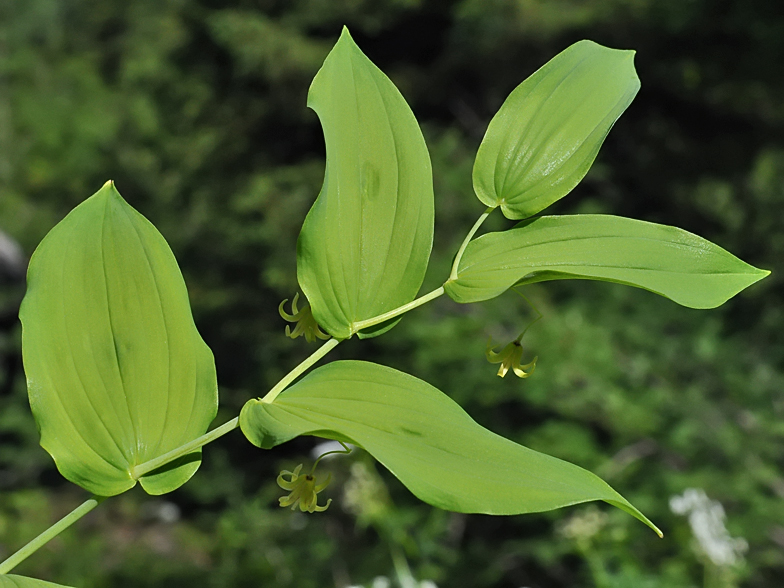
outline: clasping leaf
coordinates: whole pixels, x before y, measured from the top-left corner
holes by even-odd
[[[134,467],[164,454],[203,434],[217,412],[217,383],[212,353],[198,334],[192,318],[185,284],[169,245],[151,223],[124,201],[110,181],[102,189],[77,207],[46,236],[32,257],[28,274],[28,290],[19,313],[23,326],[23,353],[30,402],[41,436],[41,445],[52,455],[62,475],[98,496],[112,496],[135,486]],[[151,494],[167,493],[187,481],[200,465],[200,452],[195,452],[141,478],[141,485]]]
[[[645,516],[597,476],[573,464],[536,452],[497,435],[479,425],[450,398],[426,382],[394,369],[363,361],[336,361],[315,370],[269,403],[259,400],[248,401],[241,412],[240,425],[247,438],[258,447],[270,448],[301,435],[309,434],[351,443],[364,448],[386,467],[420,499],[434,506],[457,512],[505,515],[544,511],[593,500],[603,500],[631,514],[660,533]]]
[[[323,126],[326,145],[326,170],[322,190],[305,220],[298,241],[297,271],[300,285],[310,304],[317,323],[334,338],[347,338],[355,333],[354,324],[383,314],[414,300],[423,280],[432,244],[434,213],[432,177],[429,155],[416,119],[402,96],[392,83],[359,49],[345,30],[313,81],[307,104],[316,111]],[[358,332],[360,337],[377,335],[394,325],[396,321]]]
[[[679,228],[609,215],[569,215],[565,216],[544,216],[523,221],[509,231],[488,233],[469,243],[458,267],[458,278],[445,284],[446,293],[457,302],[465,303],[486,300],[497,296],[516,284],[521,285],[548,280],[577,278],[607,281],[639,287],[664,296],[684,306],[703,309],[716,307],[771,272],[751,266],[715,244]]]
[[[641,86],[633,65],[634,52],[607,48],[584,39],[561,52],[523,82],[511,93],[489,125],[476,157],[473,173],[474,189],[479,199],[490,208],[500,206],[504,215],[511,219],[522,219],[534,215],[570,192],[587,173],[611,127],[631,102]]]

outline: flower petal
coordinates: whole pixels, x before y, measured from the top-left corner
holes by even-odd
[[[331,473],[329,473],[326,480],[321,484],[315,487],[314,491],[317,494],[324,490],[329,484],[331,481]]]
[[[284,299],[280,304],[278,310],[281,317],[285,320],[289,322],[295,322],[299,320],[298,314],[296,310],[295,311],[294,306],[292,303],[292,308],[295,314],[289,314],[283,310],[284,305],[288,302],[288,299]]]
[[[536,356],[530,363],[523,365],[513,365],[514,372],[518,377],[522,378],[526,378],[533,374],[535,370],[536,362],[539,356]],[[529,369],[530,367],[530,371],[524,371]]]
[[[296,501],[295,497],[294,499],[290,493],[289,495],[285,496],[279,498],[279,506],[284,507],[290,506],[291,504],[296,502]]]
[[[314,510],[317,512],[323,512],[327,510],[327,509],[330,505],[332,501],[331,497],[324,506],[320,506],[316,505],[315,506]]]
[[[492,337],[489,337],[486,345],[486,349],[485,353],[488,361],[493,364],[503,361],[504,352],[496,353],[494,350],[495,345],[493,345],[492,341]]]

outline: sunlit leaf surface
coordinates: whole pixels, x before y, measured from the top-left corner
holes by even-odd
[[[446,292],[457,302],[475,302],[496,297],[515,284],[525,284],[548,280],[578,278],[608,281],[644,288],[690,308],[712,308],[720,305],[739,292],[771,273],[751,266],[715,244],[679,228],[608,215],[570,215],[566,216],[545,216],[521,222],[510,231],[487,233],[469,244],[459,265],[457,280],[445,284]]]
[[[41,434],[41,445],[52,455],[62,475],[97,495],[112,496],[135,486],[133,467],[159,456],[203,434],[217,411],[217,383],[212,353],[200,337],[193,322],[185,284],[169,246],[153,225],[126,203],[109,181],[101,190],[76,208],[46,236],[31,259],[28,277],[28,290],[19,315],[23,324],[23,353],[31,406]],[[153,495],[171,491],[186,481],[198,468],[201,453],[196,452],[165,468],[141,478],[142,486]]]
[[[584,39],[561,52],[523,82],[512,92],[491,121],[477,154],[473,174],[474,189],[479,199],[489,207],[500,206],[504,215],[512,219],[521,219],[534,215],[570,192],[587,173],[611,127],[631,102],[641,86],[633,65],[634,52],[610,49]]]
[[[316,370],[279,396],[272,404],[252,399],[243,408],[240,419],[242,430],[251,442],[263,448],[270,448],[298,436],[309,434],[351,442],[364,448],[386,467],[421,500],[444,509],[465,513],[514,514],[544,511],[587,501],[603,500],[628,512],[655,529],[648,519],[597,476],[577,466],[529,449],[497,435],[477,424],[460,406],[434,387],[408,374],[372,363],[357,361],[336,361]]]
[[[354,323],[383,314],[413,300],[421,286],[432,245],[434,205],[431,167],[427,148],[417,122],[405,100],[389,79],[362,53],[345,30],[313,81],[307,103],[319,116],[325,136],[327,161],[323,187],[304,223],[298,242],[298,280],[312,307],[313,315],[321,326],[334,337],[343,338],[352,335]],[[373,336],[391,327],[386,323],[371,331],[359,332],[360,336]]]

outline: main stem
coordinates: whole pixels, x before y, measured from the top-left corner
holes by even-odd
[[[131,471],[133,479],[138,479],[152,471],[196,450],[197,449],[215,440],[235,429],[239,426],[239,416],[190,442],[176,448],[156,458],[133,467]]]
[[[95,496],[85,502],[46,530],[0,564],[0,575],[6,574],[45,544],[97,506],[105,497]],[[137,479],[225,435],[239,426],[239,416],[190,442],[183,445],[156,458],[138,465],[131,469],[132,478]],[[274,398],[292,381],[338,344],[340,340],[330,339],[321,347],[293,370],[271,390],[265,398]]]
[[[281,380],[262,398],[262,402],[269,403],[273,402],[282,391],[286,388],[298,377],[313,365],[321,359],[330,351],[340,343],[339,339],[332,338],[325,342],[320,348],[291,371]]]
[[[93,496],[71,512],[28,543],[23,547],[0,564],[0,575],[6,574],[45,544],[92,510],[106,498],[104,497]]]
[[[239,416],[192,441],[149,461],[134,467],[131,472],[134,479],[137,479],[156,469],[165,465],[217,439],[235,429],[239,426]],[[264,402],[270,402],[295,379],[335,347],[340,341],[333,338],[328,341],[291,371],[270,390],[264,398]]]
[[[93,496],[62,519],[54,524],[0,564],[0,575],[6,574],[45,544],[96,507],[106,498]],[[239,416],[192,441],[170,451],[156,458],[133,467],[131,472],[132,478],[137,479],[217,439],[235,429],[239,426]],[[332,338],[297,366],[282,379],[262,398],[263,402],[270,403],[297,378],[339,344],[341,340]],[[411,302],[388,312],[352,325],[352,334],[401,315],[444,294],[444,286],[441,287]],[[476,232],[494,208],[488,208],[479,218],[467,235],[456,255],[448,282],[457,279],[457,270],[464,251]]]

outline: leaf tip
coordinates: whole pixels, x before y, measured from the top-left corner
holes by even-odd
[[[106,197],[113,198],[118,198],[124,200],[117,189],[114,181],[110,179],[105,182],[102,186],[100,190],[95,195],[102,195]]]
[[[637,514],[633,513],[632,514],[652,530],[653,530],[660,539],[664,538],[663,532],[649,519],[644,515],[641,512],[637,511]]]
[[[664,536],[662,531],[647,517],[643,513],[621,496],[619,501],[616,497],[616,499],[605,499],[606,502],[626,512],[647,526],[656,533],[659,538],[663,538]]]
[[[635,513],[630,513],[637,518],[652,530],[653,530],[660,539],[663,539],[664,535],[662,531],[649,519],[644,515],[638,511]]]
[[[336,47],[344,43],[348,43],[351,46],[356,46],[356,44],[352,37],[348,28],[345,24],[342,28],[340,36],[336,44]]]

